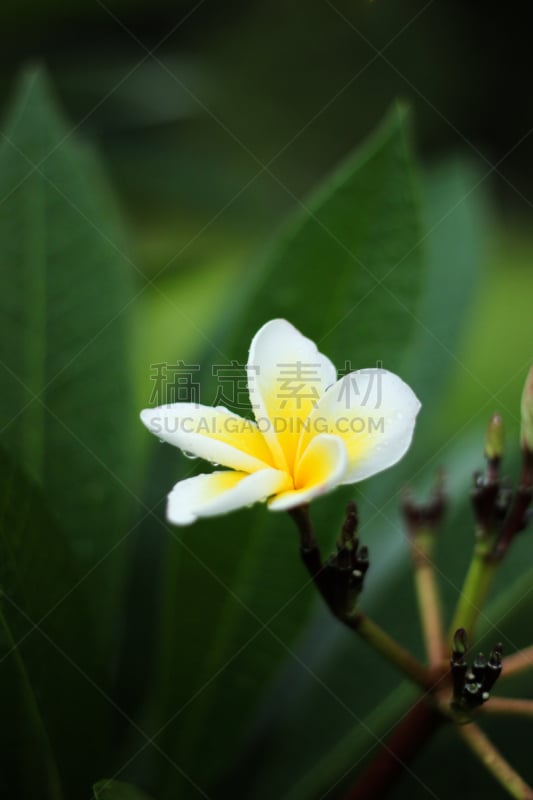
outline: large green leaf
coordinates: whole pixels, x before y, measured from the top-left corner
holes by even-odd
[[[340,368],[347,359],[355,369],[374,366],[379,359],[387,369],[399,369],[415,329],[411,314],[418,306],[421,281],[421,230],[417,179],[412,168],[409,140],[409,120],[405,110],[398,106],[372,138],[333,173],[310,198],[296,202],[297,210],[291,221],[272,243],[266,258],[252,269],[225,316],[225,334],[218,338],[209,358],[245,358],[250,340],[261,324],[274,316],[285,317],[318,343]]]
[[[110,706],[99,690],[103,669],[99,666],[94,648],[95,633],[87,611],[87,585],[71,554],[69,543],[48,509],[43,494],[4,453],[0,451],[0,683],[2,769],[0,780],[3,795],[13,797],[41,797],[56,800],[60,797],[59,775],[68,797],[89,791],[91,778],[97,765],[105,769],[107,754]],[[78,731],[87,731],[81,740]]]
[[[271,317],[285,316],[316,340],[341,368],[351,358],[354,368],[374,365],[378,359],[391,369],[400,370],[415,327],[411,311],[416,308],[422,276],[418,199],[404,111],[396,110],[374,138],[342,166],[303,206],[272,248],[268,258],[250,274],[249,282],[231,300],[215,345],[205,358],[204,372],[211,372],[211,364],[231,359],[245,360],[250,339],[259,326]],[[228,767],[228,756],[237,746],[263,690],[274,673],[283,663],[314,598],[298,560],[296,538],[289,519],[259,508],[197,525],[190,531],[175,530],[167,565],[157,726],[167,724],[159,742],[201,787],[209,784]],[[317,504],[317,518],[329,521],[328,535],[339,525],[346,491]],[[175,454],[157,447],[159,482],[163,464],[169,485],[174,473]],[[203,387],[206,403],[215,387],[207,381]],[[173,773],[167,786],[170,797],[177,789]],[[261,625],[277,614],[265,631]]]
[[[132,408],[126,352],[126,314],[131,296],[130,269],[117,216],[96,161],[78,142],[71,127],[58,110],[42,72],[30,72],[21,80],[0,141],[0,244],[3,259],[0,268],[0,368],[3,386],[0,395],[1,441],[43,488],[51,507],[62,522],[77,555],[87,567],[103,559],[95,577],[95,601],[102,608],[121,587],[114,570],[123,551],[106,556],[124,533],[131,499],[128,493],[134,486],[136,416]],[[107,614],[101,630],[107,630],[113,618]]]
[[[111,780],[102,780],[93,786],[94,796],[94,800],[150,800],[147,794],[133,786],[122,782]]]
[[[424,245],[429,266],[423,301],[417,316],[418,344],[411,351],[412,360],[407,369],[410,382],[422,398],[428,411],[421,416],[419,433],[426,442],[430,437],[438,445],[442,427],[434,424],[433,410],[436,406],[436,413],[444,411],[446,406],[445,390],[452,371],[459,367],[459,373],[463,379],[476,382],[472,375],[462,367],[458,352],[474,301],[479,296],[480,280],[486,268],[488,242],[487,237],[491,216],[480,171],[474,164],[456,159],[449,159],[428,172],[424,184]]]

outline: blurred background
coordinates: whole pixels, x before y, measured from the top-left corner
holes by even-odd
[[[153,364],[200,359],[204,339],[232,318],[234,295],[282,224],[321,179],[370,136],[398,98],[411,108],[420,193],[431,198],[432,220],[445,218],[450,209],[442,188],[460,166],[469,176],[476,244],[463,247],[465,291],[470,305],[446,354],[429,341],[423,356],[450,377],[426,419],[419,463],[431,453],[454,470],[450,484],[457,496],[443,568],[453,579],[443,591],[450,606],[467,562],[467,552],[453,549],[468,522],[466,494],[470,471],[479,465],[487,413],[504,411],[510,442],[517,443],[519,398],[533,342],[533,99],[528,85],[532,70],[531,10],[524,5],[505,10],[495,1],[479,5],[439,0],[401,3],[310,0],[306,3],[256,2],[94,0],[90,2],[4,0],[0,7],[0,93],[6,109],[19,71],[31,64],[44,64],[76,137],[96,148],[124,220],[131,272],[139,291],[132,302],[128,362],[135,410],[151,403]],[[173,555],[165,578],[168,532],[150,519],[139,524],[125,586],[126,610],[117,624],[120,653],[113,655],[107,689],[126,713],[152,734],[182,706],[185,710],[160,741],[197,781],[207,780],[213,797],[282,797],[293,800],[339,795],[333,777],[364,761],[369,745],[345,715],[281,651],[272,656],[260,635],[243,664],[226,671],[197,709],[194,691],[221,668],[250,632],[219,586],[214,589],[193,560],[193,552],[245,597],[263,620],[274,610],[255,596],[244,566],[235,567],[250,515],[227,520],[228,551],[213,555],[208,525],[184,534],[188,555]],[[315,608],[312,625],[302,631],[301,615],[279,623],[278,635],[298,643],[299,657],[373,728],[383,733],[391,718],[378,716],[381,687],[396,689],[396,674],[370,660],[352,685],[345,668],[353,643],[334,632],[324,614]],[[89,747],[83,785],[115,772],[162,797],[201,797],[188,780],[177,782],[161,752],[142,751],[143,737],[119,714],[112,732],[118,742],[109,760]],[[421,646],[409,617],[415,606],[407,568],[399,575],[394,549],[376,578],[388,578],[387,593],[378,580],[368,601],[398,635]],[[460,773],[450,775],[440,749],[416,767],[423,780],[407,782],[397,797],[428,797],[426,783],[438,792],[447,780],[445,796],[492,786],[476,766],[462,760]],[[149,478],[131,486],[161,518],[165,491],[173,482],[178,457],[151,446],[139,425],[131,439],[143,449]],[[233,704],[259,698],[259,715],[235,740],[245,744],[229,758],[215,732],[247,712]],[[446,287],[450,253],[460,246],[448,227],[432,245]],[[385,554],[395,531],[382,520],[374,552]],[[513,728],[518,756],[528,764],[523,722]],[[267,533],[250,557],[260,577]],[[374,501],[387,504],[398,488],[393,477]],[[324,757],[324,788],[306,775]],[[194,591],[202,596],[196,608],[181,612]],[[456,304],[449,303],[447,330],[455,327]],[[274,664],[271,674],[262,673],[265,649]],[[226,642],[217,627],[219,620],[233,629]],[[194,658],[183,653],[189,640],[195,642]],[[295,578],[291,573],[284,589],[292,596]],[[418,483],[426,489],[432,477],[427,471]],[[522,643],[518,619],[512,641]],[[531,559],[522,549],[513,564]],[[186,308],[189,325],[175,311]],[[449,741],[447,754],[461,758]],[[362,500],[362,514],[373,516]]]
[[[313,0],[304,5],[270,2],[133,2],[118,0],[23,2],[4,0],[0,10],[2,38],[0,89],[6,100],[17,71],[31,60],[46,63],[60,98],[79,134],[97,145],[135,240],[135,261],[148,277],[157,273],[166,293],[187,292],[187,300],[207,319],[211,302],[248,265],[250,254],[265,242],[296,201],[374,129],[395,97],[406,99],[414,111],[417,148],[427,165],[455,153],[476,162],[495,212],[496,226],[487,257],[487,278],[476,324],[488,324],[490,297],[509,297],[513,306],[525,296],[513,297],[513,270],[528,271],[532,193],[533,113],[531,94],[525,90],[532,63],[528,37],[532,15],[528,6],[516,6],[503,32],[501,3],[488,2],[481,9],[461,2],[360,2]],[[164,355],[175,359],[180,334],[167,318],[172,307],[149,308],[159,300],[149,288],[141,299],[151,323],[143,328],[143,336],[162,338],[172,330],[173,339]]]

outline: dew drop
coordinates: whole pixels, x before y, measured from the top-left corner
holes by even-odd
[[[196,459],[199,457],[197,455],[191,452],[187,451],[182,451],[184,456],[189,459],[192,460]]]

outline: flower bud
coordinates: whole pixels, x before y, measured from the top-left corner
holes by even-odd
[[[485,455],[490,460],[497,460],[502,459],[504,447],[504,429],[503,420],[500,414],[494,413],[491,418],[487,427],[485,445]]]
[[[533,365],[527,376],[522,396],[521,405],[521,442],[523,449],[533,452]]]

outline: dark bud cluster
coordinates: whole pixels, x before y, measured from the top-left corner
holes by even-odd
[[[299,514],[292,514],[299,527],[301,535],[301,557],[307,569],[325,601],[335,616],[346,620],[354,614],[358,597],[363,588],[364,580],[369,567],[368,547],[361,546],[357,536],[358,522],[358,515],[355,503],[351,502],[347,507],[345,516],[337,543],[336,552],[328,558],[326,562],[322,563],[319,547],[309,526],[308,514],[299,508]]]
[[[451,671],[453,687],[453,693],[452,708],[457,712],[465,714],[465,719],[469,718],[470,713],[489,699],[491,690],[501,673],[502,667],[502,644],[495,645],[487,660],[483,653],[478,653],[470,664],[467,659],[468,652],[466,631],[461,628],[456,631],[454,637],[451,664]]]
[[[357,536],[358,522],[356,503],[350,502],[346,509],[346,513],[337,544],[337,552],[329,558],[324,566],[324,576],[327,587],[328,603],[337,613],[348,614],[353,612],[357,599],[363,588],[364,580],[370,564],[368,548],[361,545]]]
[[[524,451],[523,468],[519,485],[514,492],[502,479],[500,471],[503,452],[503,425],[500,415],[494,414],[488,425],[485,449],[486,469],[484,473],[477,472],[474,476],[474,486],[471,494],[471,498],[478,528],[478,538],[491,542],[491,551],[487,556],[498,560],[503,557],[514,537],[527,526],[530,516],[528,511],[533,492],[531,476],[528,466],[528,452]]]

